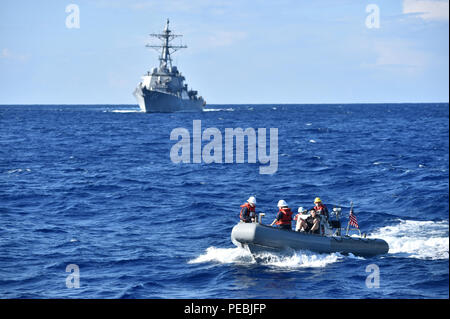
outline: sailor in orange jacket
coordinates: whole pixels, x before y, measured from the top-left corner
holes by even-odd
[[[240,206],[241,208],[240,215],[240,219],[242,222],[249,223],[253,221],[254,221],[256,214],[255,210],[256,204],[256,198],[252,195],[247,201],[247,202]]]
[[[291,226],[293,212],[291,210],[288,206],[288,204],[283,200],[279,200],[278,205],[279,211],[276,218],[272,223],[271,226],[275,225],[274,224],[279,226],[279,228],[284,229],[291,230],[292,228],[292,224]]]
[[[326,221],[329,217],[329,213],[327,207],[324,205],[319,197],[316,197],[314,202],[315,206],[312,208],[315,212],[319,214],[319,216],[324,217]]]

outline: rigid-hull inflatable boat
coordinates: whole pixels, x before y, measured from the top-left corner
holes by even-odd
[[[248,249],[254,256],[263,252],[273,252],[288,251],[289,249],[298,250],[307,250],[320,253],[333,253],[352,254],[356,256],[362,256],[367,257],[389,253],[389,247],[385,240],[380,239],[339,235],[334,234],[330,235],[313,234],[291,230],[286,230],[264,225],[259,222],[254,222],[248,223],[240,222],[232,228],[231,239],[236,246]]]

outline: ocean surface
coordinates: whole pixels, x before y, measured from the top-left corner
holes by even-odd
[[[204,113],[142,114],[135,105],[50,105],[0,106],[0,298],[449,298],[449,105],[444,104],[297,105],[208,105]],[[251,194],[257,197],[257,211],[266,213],[263,222],[270,223],[275,216],[278,199],[285,199],[294,211],[300,206],[312,208],[314,198],[319,196],[330,210],[335,206],[343,207],[342,222],[346,226],[351,200],[361,229],[369,237],[384,238],[391,247],[388,255],[370,258],[298,251],[289,256],[276,255],[258,264],[248,252],[234,246],[230,239],[231,228],[238,222],[240,206]],[[170,140],[170,133],[176,128],[186,128],[193,142],[193,120],[201,120],[202,129],[217,128],[223,135],[226,128],[267,128],[267,146],[269,146],[269,128],[278,128],[278,168],[275,174],[260,174],[261,163],[206,163],[173,163],[169,153],[178,140]],[[374,267],[379,268],[379,286],[367,284]],[[79,288],[72,287],[77,281],[67,265],[77,265],[79,272]]]

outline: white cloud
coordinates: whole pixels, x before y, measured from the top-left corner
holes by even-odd
[[[246,32],[238,31],[216,31],[211,34],[208,38],[206,44],[212,47],[230,46],[236,42],[237,42],[246,38],[247,37],[247,33]]]
[[[414,43],[400,39],[385,39],[383,40],[377,40],[372,42],[369,47],[373,53],[372,61],[368,63],[362,63],[361,67],[375,70],[388,71],[396,73],[407,74],[412,76],[419,75],[429,66],[431,62],[429,54],[417,48]]]
[[[226,9],[230,9],[232,4],[229,0],[192,0],[188,1],[184,0],[172,0],[168,1],[148,0],[95,0],[96,5],[103,8],[126,8],[136,10],[152,10],[156,12],[174,13],[177,12],[198,12],[202,10],[209,10],[210,14],[216,15],[223,14]]]
[[[375,44],[375,49],[378,54],[376,61],[376,65],[381,66],[401,66],[411,68],[416,68],[425,66],[427,63],[427,59],[426,55],[422,52],[414,49],[412,45],[406,42],[399,40],[395,41],[381,41]]]
[[[11,57],[11,53],[10,53],[9,49],[5,48],[3,49],[2,50],[0,56],[0,58],[7,58]]]
[[[449,0],[403,0],[403,14],[416,14],[421,18],[425,20],[449,20]]]
[[[26,62],[29,58],[29,56],[28,55],[18,54],[11,52],[11,50],[7,48],[3,48],[0,53],[0,59],[10,60],[14,60],[22,62]]]

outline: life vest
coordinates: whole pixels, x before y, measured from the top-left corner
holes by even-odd
[[[314,206],[313,208],[319,215],[324,216],[328,218],[328,213],[326,208],[325,205],[321,204],[318,205],[320,206]]]
[[[279,211],[280,212],[282,213],[281,218],[274,224],[279,225],[291,225],[292,217],[293,212],[292,212],[290,208],[280,208]]]
[[[248,216],[244,216],[243,213],[245,207],[247,208],[249,213],[252,212],[254,213],[255,211],[255,206],[252,206],[247,202],[240,206],[241,208],[240,215],[240,219],[243,221],[249,220],[251,218],[250,213]]]

